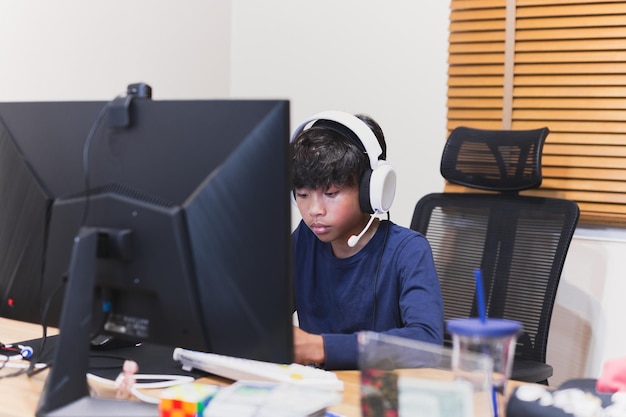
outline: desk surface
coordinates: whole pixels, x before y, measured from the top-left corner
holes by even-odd
[[[47,370],[29,378],[25,375],[7,378],[2,378],[8,373],[13,371],[9,369],[0,369],[0,398],[1,410],[0,414],[4,417],[15,417],[34,416],[47,374]],[[336,373],[340,379],[344,381],[344,389],[342,402],[329,408],[329,410],[347,417],[360,417],[360,371],[341,371]],[[7,344],[36,338],[41,336],[41,327],[37,325],[0,318],[0,341]],[[419,372],[420,377],[431,379],[446,380],[451,378],[449,372],[438,370],[425,369],[410,371]],[[98,395],[104,397],[113,397],[114,393],[110,388],[103,386],[92,386]],[[202,382],[221,385],[227,385],[230,381],[220,378],[201,378]],[[520,384],[512,380],[508,385],[509,390]]]

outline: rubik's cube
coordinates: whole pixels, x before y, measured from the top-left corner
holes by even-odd
[[[219,390],[218,386],[193,382],[192,383],[184,384],[171,387],[163,391],[160,397],[159,409],[160,417],[202,417],[204,411],[210,401]]]

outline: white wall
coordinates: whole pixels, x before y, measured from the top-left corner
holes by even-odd
[[[109,99],[125,92],[127,84],[140,81],[146,82],[152,86],[154,99],[227,96],[229,92],[229,66],[230,2],[226,0],[201,1],[197,0],[166,1],[162,0],[111,0],[100,2],[73,0],[28,0],[22,1],[0,0],[0,101]]]
[[[413,208],[419,197],[431,191],[443,189],[443,182],[438,172],[439,159],[446,136],[446,107],[448,3],[443,1],[429,2],[427,12],[421,3],[413,0],[399,0],[388,2],[369,0],[334,1],[328,0],[310,1],[268,0],[260,2],[233,0],[232,74],[232,96],[280,97],[291,99],[292,125],[317,112],[332,109],[368,113],[380,123],[386,135],[388,146],[387,158],[398,172],[398,191],[391,212],[392,220],[405,225],[409,224]]]
[[[237,97],[290,98],[293,124],[318,111],[332,108],[372,114],[384,128],[389,146],[388,158],[399,173],[398,194],[392,210],[392,220],[408,226],[415,202],[426,193],[444,188],[437,168],[446,133],[446,68],[449,1],[321,0],[308,2],[289,0],[179,0],[110,0],[102,3],[79,0],[0,0],[0,101],[109,99],[124,92],[126,84],[142,80],[152,85],[155,99]],[[572,377],[597,377],[604,359],[626,355],[626,340],[621,319],[626,316],[626,281],[622,275],[626,246],[626,234],[623,230],[580,227],[572,245],[558,293],[547,358],[555,367],[554,385]]]

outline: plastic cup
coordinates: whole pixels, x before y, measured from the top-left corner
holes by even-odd
[[[494,413],[497,416],[497,394],[503,395],[507,381],[510,377],[514,359],[517,337],[522,327],[520,322],[510,320],[489,318],[482,321],[479,317],[447,320],[447,330],[452,336],[453,343],[452,360],[452,368],[456,379],[468,380],[474,384],[476,390],[489,389],[493,391]],[[475,354],[486,355],[491,361],[492,368],[486,371],[476,369]]]

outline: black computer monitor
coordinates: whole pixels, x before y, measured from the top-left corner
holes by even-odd
[[[60,326],[61,338],[87,341],[98,332],[118,337],[282,363],[292,362],[292,332],[291,315],[293,311],[288,147],[289,129],[289,104],[283,100],[232,100],[162,101],[131,97],[111,102],[50,102],[0,103],[0,316],[40,323],[46,305],[46,323]],[[87,321],[84,312],[93,312]]]

